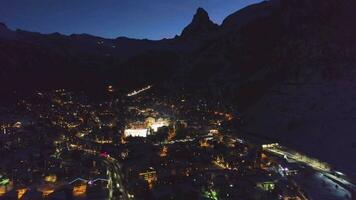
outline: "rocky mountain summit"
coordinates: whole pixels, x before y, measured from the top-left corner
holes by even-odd
[[[217,30],[218,30],[218,25],[211,21],[207,12],[202,8],[198,8],[196,13],[193,18],[192,22],[187,26],[186,26],[182,32],[181,37],[185,38],[188,37],[200,37],[208,35]]]

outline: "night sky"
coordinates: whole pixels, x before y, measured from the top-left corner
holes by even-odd
[[[260,2],[262,0],[0,0],[0,22],[2,22],[12,29],[20,29],[38,32],[47,33],[59,32],[64,34],[81,33],[88,33],[94,35],[110,38],[115,38],[119,36],[126,36],[134,38],[142,38],[157,39],[173,37],[177,34],[180,34],[182,30],[191,20],[193,15],[198,7],[202,7],[208,11],[211,18],[214,22],[220,24],[226,16],[252,3]]]

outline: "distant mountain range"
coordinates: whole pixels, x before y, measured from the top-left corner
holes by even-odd
[[[338,70],[329,65],[331,57],[336,57],[331,62],[341,61],[345,62],[350,61],[354,58],[355,29],[352,22],[354,3],[350,0],[342,0],[337,2],[330,0],[271,0],[249,6],[232,14],[225,19],[221,25],[217,25],[210,20],[207,12],[202,8],[198,8],[191,23],[182,31],[181,35],[171,39],[163,39],[158,41],[140,40],[122,37],[114,39],[107,39],[86,34],[75,34],[68,36],[57,33],[49,34],[42,34],[19,30],[13,31],[8,29],[5,24],[0,24],[0,83],[4,84],[0,89],[55,87],[85,87],[117,82],[127,85],[137,85],[147,82],[159,83],[169,81],[185,85],[187,88],[200,87],[207,84],[211,86],[206,88],[225,95],[235,90],[242,91],[241,87],[251,83],[258,89],[257,80],[271,82],[302,73],[304,65],[323,65],[323,76],[337,76]],[[262,83],[263,87],[268,85]]]
[[[1,87],[0,89],[31,89],[65,87],[95,87],[95,85],[101,85],[111,83],[123,83],[126,85],[139,85],[145,82],[159,82],[163,80],[161,76],[168,77],[175,70],[174,67],[180,65],[180,59],[185,56],[189,55],[200,48],[206,40],[212,36],[209,34],[217,30],[219,26],[211,22],[207,13],[204,9],[199,8],[191,24],[184,29],[181,36],[171,39],[165,39],[154,41],[145,39],[141,40],[124,37],[119,37],[115,39],[108,39],[94,36],[87,34],[73,34],[68,36],[58,33],[44,34],[19,30],[14,31],[7,28],[5,24],[0,23],[0,83],[4,83],[7,87]],[[199,38],[204,35],[206,39]]]
[[[354,166],[356,149],[355,128],[356,110],[354,105],[356,86],[355,80],[356,48],[356,2],[352,0],[270,0],[249,6],[229,15],[220,26],[210,20],[207,12],[202,8],[198,9],[191,23],[175,38],[156,41],[125,38],[107,39],[84,34],[66,36],[57,33],[49,34],[34,33],[20,30],[14,31],[8,29],[4,24],[0,24],[0,90],[52,88],[60,87],[79,88],[101,87],[109,83],[132,87],[148,83],[158,85],[177,92],[183,88],[187,91],[237,105],[250,120],[247,129],[279,139],[322,158],[351,173],[356,173],[344,166]],[[317,149],[337,149],[342,146],[343,159],[334,151],[326,155],[313,147],[316,142],[323,147]],[[313,135],[313,142],[304,142],[309,135]],[[295,134],[295,140],[291,141],[288,132]],[[338,136],[344,137],[337,144],[333,145]],[[319,143],[324,137],[327,141]]]

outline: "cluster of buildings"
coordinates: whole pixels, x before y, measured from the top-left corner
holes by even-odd
[[[101,98],[90,98],[83,93],[60,90],[36,93],[28,98],[19,100],[15,107],[4,117],[9,121],[0,121],[0,142],[0,152],[3,156],[0,165],[0,199],[54,199],[58,200],[73,199],[155,199],[159,200],[176,199],[274,199],[303,199],[301,189],[287,178],[297,175],[297,171],[281,171],[280,161],[266,153],[263,148],[240,139],[233,128],[241,124],[241,117],[219,103],[214,104],[206,100],[187,95],[165,96],[150,92],[151,86],[143,88],[128,95],[117,96],[113,86],[108,86],[105,91],[109,94]]]
[[[156,120],[156,119],[152,117],[148,117],[144,122],[139,122],[141,121],[130,123],[128,124],[124,131],[124,137],[146,137],[149,135],[151,135],[157,132],[159,128],[163,127],[167,127],[171,124],[170,123],[169,119],[166,119],[160,118]]]
[[[87,184],[90,180],[98,178],[105,180],[107,170],[100,159],[94,153],[99,152],[105,145],[112,144],[116,137],[119,142],[118,130],[119,125],[119,118],[117,114],[120,110],[114,109],[119,102],[113,100],[96,102],[90,101],[85,95],[63,90],[57,90],[48,92],[37,92],[27,98],[18,100],[16,106],[5,108],[0,120],[0,153],[2,157],[0,164],[0,175],[4,181],[0,186],[0,199],[51,199],[90,198],[95,195],[101,199],[107,199],[108,195],[107,182],[103,181],[92,184]],[[80,180],[72,183],[76,179]]]
[[[209,105],[203,100],[196,100],[190,101],[188,97],[180,97],[173,99],[158,100],[154,95],[147,94],[137,98],[131,102],[127,119],[133,121],[125,126],[125,141],[120,145],[121,156],[120,161],[123,166],[122,172],[127,182],[127,192],[136,199],[274,199],[301,199],[300,190],[289,181],[283,179],[278,170],[278,162],[264,153],[262,147],[251,144],[240,139],[232,133],[232,127],[240,122],[240,117],[223,110],[217,111],[218,108]],[[162,134],[158,137],[157,130]],[[158,129],[154,129],[156,122]],[[291,172],[288,176],[294,176]],[[168,117],[165,121],[163,117]],[[238,118],[237,122],[234,117]]]

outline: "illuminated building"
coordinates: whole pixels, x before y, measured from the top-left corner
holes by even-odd
[[[298,170],[294,170],[296,169],[292,170],[288,170],[285,172],[287,176],[291,176],[296,175],[298,174]]]
[[[148,117],[145,122],[145,124],[147,128],[151,128],[154,132],[157,132],[159,128],[166,126],[169,126],[169,120],[160,118],[157,120],[153,119],[155,118],[149,117]]]
[[[155,124],[156,119],[155,121],[155,118],[151,117],[147,117],[145,121],[145,123],[146,127],[150,127],[154,122]]]
[[[125,137],[147,137],[147,136],[149,132],[149,130],[147,129],[126,129],[124,132]]]
[[[6,192],[6,187],[4,186],[0,186],[0,197],[4,195],[7,191]]]
[[[148,181],[151,180],[155,180],[157,179],[156,175],[156,171],[154,170],[150,171],[148,171],[140,173],[139,175],[143,177],[144,179],[144,180]]]
[[[125,129],[124,134],[125,137],[147,137],[148,133],[149,135],[149,130],[146,126],[145,123],[139,122],[134,122],[129,125],[129,128]]]
[[[130,128],[125,129],[124,134],[125,137],[130,137],[128,136],[135,137],[147,137],[147,135],[149,135],[151,129],[155,132],[157,132],[160,127],[169,126],[169,121],[165,119],[160,118],[156,121],[154,118],[150,117],[148,117],[143,124],[143,122],[135,122],[130,124],[129,127]]]
[[[16,122],[13,126],[13,128],[21,128],[22,124],[21,122]]]
[[[211,129],[210,131],[209,129],[209,134],[214,135],[220,134],[219,133],[219,131],[215,129]]]
[[[144,180],[146,180],[149,186],[149,188],[152,188],[155,181],[157,181],[157,177],[155,169],[154,171],[152,167],[151,169],[150,167],[151,171],[147,171],[145,172],[139,173],[140,176],[144,178]]]
[[[110,92],[114,92],[114,89],[112,85],[110,85],[107,87],[107,91]]]
[[[168,141],[174,140],[173,139],[176,135],[175,129],[174,128],[170,130],[169,131],[168,136],[167,140],[168,138]]]
[[[7,193],[9,191],[13,188],[13,186],[12,182],[8,179],[4,179],[0,181],[0,197]]]
[[[108,139],[104,140],[106,139],[103,139],[99,140],[101,139],[96,139],[95,142],[101,144],[110,144],[114,141]]]
[[[312,158],[294,151],[281,146],[277,143],[272,143],[274,144],[266,144],[262,145],[263,150],[264,150],[277,155],[282,156],[286,159],[290,159],[295,160],[299,162],[301,162],[315,169],[323,171],[330,172],[331,168],[329,164],[318,160],[319,159]]]
[[[26,188],[21,188],[23,189],[18,189],[17,192],[17,199],[21,199],[25,193],[26,193],[28,189]]]
[[[151,127],[155,133],[156,132],[159,130],[157,129],[165,126],[169,126],[169,122],[168,120],[160,119],[159,120],[152,124]]]
[[[208,140],[204,139],[202,140],[200,140],[200,147],[209,147],[210,146],[208,142]]]
[[[277,143],[272,143],[270,144],[263,144],[262,147],[264,149],[277,147],[280,145]]]
[[[54,183],[57,181],[57,176],[52,174],[47,176],[43,179],[47,182]]]
[[[3,179],[0,181],[0,185],[8,185],[10,183],[10,179]]]
[[[265,181],[267,182],[262,182],[257,184],[257,187],[263,190],[264,191],[271,191],[275,189],[275,183],[271,181]]]
[[[126,144],[127,142],[125,139],[125,134],[123,135],[121,135],[120,140],[121,145],[122,144]]]
[[[214,164],[219,167],[223,169],[227,169],[231,170],[232,169],[229,164],[230,163],[225,162],[224,158],[221,156],[222,157],[218,156],[214,161],[213,159],[213,164]]]
[[[153,117],[149,117],[144,121],[146,122],[136,122],[132,123],[125,129],[124,134],[125,137],[147,137],[150,133],[151,128],[155,133],[161,127],[167,126],[169,125],[169,121],[161,118],[156,121]]]
[[[73,188],[73,196],[76,197],[81,197],[85,196],[87,190],[87,186],[86,184],[83,184],[75,186]]]
[[[219,199],[218,194],[215,190],[207,190],[209,191],[204,191],[203,194],[204,197],[208,199],[214,200],[218,200]]]
[[[54,187],[46,185],[42,186],[41,185],[38,189],[38,191],[42,192],[42,196],[45,197],[46,197],[54,192]]]
[[[160,154],[160,157],[166,157],[168,152],[168,148],[169,147],[165,146],[161,149],[159,156]]]
[[[233,118],[232,114],[226,113],[215,111],[214,114],[217,115],[224,117],[225,117],[226,120],[231,121]]]

